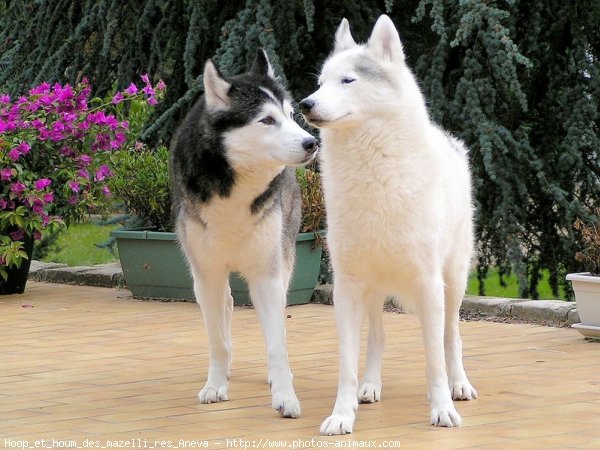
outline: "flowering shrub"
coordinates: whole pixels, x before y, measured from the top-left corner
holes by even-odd
[[[110,167],[110,154],[133,144],[141,131],[140,118],[147,118],[149,107],[155,105],[166,87],[162,81],[153,87],[147,75],[142,75],[144,86],[140,89],[133,83],[126,89],[104,99],[96,98],[90,100],[91,87],[85,79],[76,86],[44,83],[30,90],[28,96],[22,96],[13,101],[7,94],[0,94],[0,280],[7,280],[7,267],[19,265],[26,256],[23,250],[23,240],[28,235],[40,240],[43,230],[53,231],[100,207],[110,192],[107,182],[114,174]],[[136,125],[130,126],[130,117]]]

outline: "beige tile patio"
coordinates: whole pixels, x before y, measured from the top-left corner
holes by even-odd
[[[393,442],[401,448],[468,449],[600,448],[600,343],[585,342],[575,330],[530,325],[483,322],[461,322],[467,370],[481,397],[474,402],[456,402],[465,424],[459,429],[439,429],[429,426],[420,328],[415,317],[385,312],[386,346],[383,375],[384,385],[381,404],[360,405],[354,435],[342,437],[319,437],[317,428],[333,407],[337,380],[337,347],[333,310],[331,306],[309,305],[288,308],[287,322],[289,351],[296,390],[303,406],[303,417],[295,420],[281,419],[270,407],[264,346],[258,321],[254,309],[236,308],[233,321],[233,369],[228,402],[211,405],[198,404],[196,396],[206,377],[208,348],[200,309],[192,303],[143,302],[129,298],[128,291],[38,283],[30,283],[25,295],[0,298],[0,446],[19,440],[75,439],[80,446],[85,438],[98,441],[138,439],[138,445],[163,440],[175,445],[181,440],[207,440],[210,448],[229,448],[285,441],[287,446],[310,443],[311,439],[358,445],[375,439],[377,445]]]

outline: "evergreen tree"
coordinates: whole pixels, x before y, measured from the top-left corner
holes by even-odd
[[[258,45],[267,48],[278,74],[286,81],[295,98],[301,99],[314,90],[317,71],[330,51],[335,30],[343,16],[349,19],[356,39],[365,42],[377,17],[387,11],[398,26],[409,62],[421,82],[433,119],[466,141],[470,148],[477,213],[478,269],[482,280],[491,264],[500,268],[502,274],[518,273],[523,296],[537,297],[536,289],[542,269],[550,270],[552,286],[557,290],[566,272],[579,268],[574,256],[580,238],[572,233],[574,218],[595,219],[591,211],[600,201],[599,123],[600,73],[600,3],[550,0],[521,1],[517,0],[359,0],[351,2],[336,0],[131,0],[5,0],[0,3],[0,91],[19,94],[42,81],[74,82],[87,75],[99,96],[126,84],[145,72],[168,83],[168,96],[143,136],[150,141],[167,140],[202,90],[201,75],[205,60],[213,57],[225,74],[234,74],[246,69]]]
[[[476,0],[453,2],[424,0],[420,2],[414,19],[419,22],[428,21],[438,38],[433,48],[422,53],[418,65],[426,95],[434,102],[432,108],[437,119],[468,142],[470,146],[478,214],[479,274],[481,280],[491,264],[498,266],[502,275],[515,271],[519,278],[522,296],[537,298],[536,288],[543,269],[549,269],[551,285],[556,295],[566,272],[578,267],[573,258],[577,244],[572,225],[577,216],[592,219],[592,209],[600,200],[599,123],[598,102],[600,98],[599,45],[600,4],[593,2],[584,8],[579,2],[541,1],[492,1]]]

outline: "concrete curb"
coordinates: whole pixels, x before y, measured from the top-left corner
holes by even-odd
[[[125,283],[124,277],[119,263],[112,263],[93,266],[81,266],[69,267],[64,264],[50,263],[44,263],[36,260],[32,261],[29,276],[29,280],[57,283],[82,285],[104,287],[123,287]]]
[[[530,300],[487,297],[465,296],[461,308],[461,317],[468,319],[486,319],[534,323],[545,325],[564,327],[580,322],[575,303],[556,300]],[[318,303],[333,304],[333,286],[328,284],[316,287],[312,301]],[[390,302],[393,306],[398,307],[398,302],[391,298]]]
[[[468,319],[486,319],[508,321],[518,321],[555,326],[566,326],[580,322],[575,303],[555,300],[530,300],[487,297],[466,296],[463,301],[461,309],[461,317]],[[47,263],[32,260],[29,279],[36,281],[105,287],[121,288],[125,286],[125,281],[119,262],[93,266],[87,266],[69,267],[63,264]],[[333,284],[317,285],[311,303],[333,304]],[[398,308],[398,303],[391,299],[390,303]]]

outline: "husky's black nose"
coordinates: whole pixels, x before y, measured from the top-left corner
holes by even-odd
[[[303,113],[309,113],[313,107],[315,103],[315,101],[309,98],[305,98],[307,99],[302,100],[299,104],[300,111]]]
[[[318,142],[316,138],[312,137],[311,137],[304,139],[302,142],[302,146],[304,150],[308,153],[313,153],[317,150],[318,146]]]

